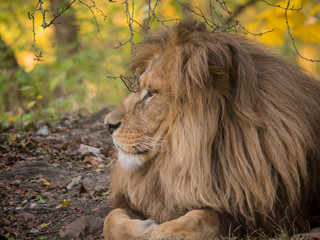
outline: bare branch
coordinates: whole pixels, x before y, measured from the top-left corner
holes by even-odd
[[[184,4],[178,0],[175,0],[175,2],[176,2],[180,5],[186,9],[190,12],[202,18],[209,27],[215,30],[219,28],[220,27],[216,24],[215,24],[213,20],[211,20],[205,16],[201,10],[200,10],[200,14],[195,11],[187,6],[187,5]],[[199,11],[199,8],[197,8],[198,9]]]
[[[64,22],[55,22],[54,25],[60,24],[69,29],[78,30],[80,29],[74,26],[71,26],[67,24]]]
[[[297,55],[303,59],[308,61],[315,62],[320,62],[320,60],[308,59],[301,55],[297,48],[295,41],[291,32],[291,30],[288,19],[288,11],[298,11],[302,10],[302,7],[296,8],[295,9],[294,5],[290,6],[290,0],[288,0],[286,8],[280,5],[277,5],[270,3],[266,0],[260,0],[270,6],[285,10],[285,19],[287,27],[288,34],[290,38]],[[241,8],[241,11],[246,7],[253,4],[254,3],[256,3],[256,0],[250,0],[245,4],[239,7],[240,8],[233,13],[226,7],[226,3],[224,2],[220,2],[220,0],[216,0],[221,6],[224,11],[230,15],[230,16],[229,20],[234,18],[233,17],[238,14]],[[261,34],[255,34],[248,32],[249,31],[239,24],[237,24],[247,32],[254,35],[263,35]],[[265,32],[271,32],[272,30]]]
[[[217,3],[219,3],[223,11],[224,10],[226,12],[235,23],[234,27],[235,26],[239,26],[244,32],[244,33],[248,33],[254,36],[261,36],[268,33],[272,32],[274,29],[269,30],[265,32],[258,33],[254,33],[250,31],[240,24],[240,21],[234,17],[232,11],[229,10],[227,6],[225,1],[216,0]]]
[[[38,1],[34,9],[32,14],[28,11],[28,16],[31,21],[32,19],[33,31],[33,43],[32,47],[34,48],[35,59],[33,60],[41,61],[42,53],[41,51],[38,55],[36,44],[35,20],[36,11],[40,11],[42,16],[42,25],[43,29],[50,27],[52,25],[57,24],[61,24],[70,27],[64,23],[59,23],[55,21],[63,14],[77,1],[82,4],[86,6],[91,12],[95,21],[97,28],[97,30],[101,38],[101,33],[99,27],[95,14],[92,9],[93,8],[94,9],[106,19],[106,16],[101,9],[98,8],[94,0],[90,0],[92,4],[91,6],[81,0],[71,0],[69,4],[61,10],[62,11],[57,10],[57,13],[53,14],[53,17],[49,23],[46,22],[46,12],[48,12],[48,10],[44,9],[42,0],[38,0]],[[111,0],[109,0],[109,2],[114,2]]]
[[[162,20],[162,22],[167,22],[176,21],[180,21],[182,19],[176,18],[178,19],[174,19]]]
[[[139,27],[143,29],[143,30],[147,32],[147,29],[143,26],[137,21],[134,19],[133,18],[133,22],[139,25]]]
[[[236,32],[236,28],[235,30],[236,24],[229,24],[228,18],[227,21],[223,21],[223,17],[224,18],[222,14],[217,12],[216,7],[212,5],[212,0],[210,0],[209,5],[210,10],[210,14],[212,21],[216,23],[216,30],[222,31],[223,32],[227,32],[232,31]],[[216,20],[214,19],[217,18]],[[225,22],[227,23],[224,23]]]
[[[287,5],[287,7],[283,7],[280,5],[278,5],[272,4],[265,0],[260,0],[266,3],[267,5],[275,7],[286,10],[287,11],[298,11],[302,10],[302,7],[298,8],[294,8],[294,5],[290,8],[289,9]]]
[[[123,43],[119,42],[119,45],[114,47],[113,48],[113,49],[117,49],[125,45],[130,42],[130,39],[128,40],[127,41]]]
[[[234,17],[235,18],[239,15],[246,9],[250,6],[253,5],[259,1],[257,0],[248,0],[247,2],[243,4],[238,6],[233,12],[234,13],[232,13],[233,18],[230,17],[228,18],[226,22],[229,23],[233,20]]]
[[[214,7],[212,5],[212,0],[209,0],[209,3],[210,11],[211,20],[213,23],[214,19],[213,13]]]
[[[39,61],[41,61],[42,53],[41,51],[38,55],[36,45],[36,40],[35,23],[35,14],[37,10],[38,12],[38,6],[41,6],[42,8],[42,2],[43,1],[39,0],[37,4],[34,9],[33,13],[31,15],[29,11],[28,15],[29,19],[32,19],[33,28],[32,33],[33,31],[33,45],[35,57],[34,60]]]
[[[93,8],[97,9],[97,8],[94,2],[92,1],[94,4],[95,5],[90,6],[84,2],[80,0],[78,0],[79,2],[80,3],[86,6],[91,12],[96,24],[98,33],[100,36],[101,39],[102,37],[100,30],[99,25],[96,18],[95,14],[92,9]]]
[[[173,0],[194,15],[200,17],[213,31],[228,32],[233,31],[238,32],[239,28],[241,28],[240,32],[248,34],[262,36],[262,35],[273,31],[274,29],[259,33],[254,33],[245,28],[235,17],[247,7],[259,1],[257,0],[249,0],[245,3],[237,8],[234,12],[230,11],[225,0],[215,0],[215,1],[222,11],[229,15],[227,19],[223,19],[223,16],[212,3],[213,0],[209,0],[210,14],[210,18],[207,17],[200,8],[196,6],[190,7],[179,0]],[[97,30],[101,38],[101,34],[99,26],[94,10],[106,19],[106,16],[101,9],[98,8],[94,0],[70,0],[67,6],[60,11],[58,10],[49,23],[46,22],[46,12],[49,12],[43,6],[43,0],[38,0],[38,1],[32,13],[28,12],[29,19],[32,20],[33,28],[33,45],[35,57],[35,60],[40,61],[42,56],[42,52],[39,53],[36,45],[35,16],[38,10],[40,11],[42,16],[42,23],[41,25],[44,29],[54,24],[63,24],[56,21],[63,14],[77,1],[88,8],[91,12],[96,24]],[[129,3],[129,0],[125,0],[124,3],[126,7],[126,14],[130,35],[129,40],[123,43],[119,42],[119,45],[112,48],[116,49],[130,43],[131,47],[131,57],[133,56],[134,44],[134,33],[145,35],[143,33],[135,30],[134,27],[138,26],[149,35],[150,33],[153,20],[156,19],[163,26],[167,27],[166,22],[171,21],[180,20],[178,19],[161,20],[159,16],[155,12],[160,2],[159,0],[154,0],[154,4],[151,6],[151,0],[145,0],[149,9],[148,10],[148,27],[144,26],[134,19],[135,4],[134,0]],[[294,48],[298,56],[306,60],[313,62],[320,62],[320,60],[309,59],[302,56],[298,50],[293,36],[291,30],[288,19],[288,11],[298,11],[302,9],[302,7],[296,8],[290,5],[290,0],[288,0],[286,7],[271,3],[267,0],[260,0],[269,6],[278,8],[284,10],[285,19],[289,36],[292,42]],[[107,0],[110,2],[116,2],[112,0]],[[85,2],[92,2],[89,4]],[[216,21],[215,18],[219,18]],[[122,76],[123,79],[127,79]]]
[[[45,16],[42,9],[42,5],[41,7],[41,10],[43,18],[43,24],[41,26],[44,28],[50,27],[53,24],[55,24],[56,19],[59,17],[74,4],[76,0],[72,0],[64,9],[59,12],[57,9],[57,14],[52,15],[54,16],[52,20],[51,20],[48,25],[45,20]],[[41,2],[41,0],[38,1]],[[45,11],[47,11],[46,9]]]
[[[295,41],[295,40],[292,35],[291,30],[288,19],[288,15],[287,14],[288,10],[292,10],[293,8],[294,7],[289,8],[290,6],[290,0],[288,0],[287,5],[287,7],[285,9],[285,19],[287,27],[288,33],[291,39],[291,41],[296,52],[298,56],[305,60],[313,62],[320,62],[320,60],[316,60],[308,58],[305,57],[301,55],[296,46]]]
[[[220,4],[221,8],[226,12],[235,23],[235,26],[239,26],[245,33],[249,33],[249,34],[257,36],[261,36],[268,33],[272,32],[274,29],[269,30],[264,32],[258,33],[253,33],[245,28],[241,23],[240,25],[240,21],[234,18],[232,11],[229,10],[227,6],[225,1],[216,0],[216,2]]]
[[[92,2],[93,6],[91,6],[95,8],[94,9],[104,17],[104,20],[106,20],[107,16],[104,14],[102,10],[98,8],[94,0],[89,0]],[[112,2],[114,1],[109,1]]]
[[[150,1],[148,0],[146,0],[147,5],[148,3],[149,10],[149,14],[150,16],[150,10],[152,13],[151,20],[149,16],[149,19],[148,34],[148,35],[150,34],[151,26],[153,21],[153,17],[155,17],[157,20],[159,22],[165,27],[167,28],[168,27],[165,23],[164,25],[164,21],[160,20],[158,16],[155,14],[155,10],[157,6],[158,2],[158,0],[156,0],[155,4],[152,10],[152,7],[151,9]]]
[[[126,77],[122,75],[116,77],[112,76],[106,76],[107,78],[112,79],[118,79],[120,78],[130,92],[137,92],[139,91],[140,83],[139,78],[138,76],[132,77]]]
[[[133,23],[132,25],[133,21],[129,10],[129,4],[128,0],[125,0],[126,10],[127,22],[129,27],[130,35],[131,52],[131,57],[133,56],[134,42],[133,36],[134,38]],[[134,0],[132,0],[132,9],[134,6]]]
[[[143,36],[145,36],[145,33],[140,32],[135,30],[133,30],[133,32],[139,34]]]

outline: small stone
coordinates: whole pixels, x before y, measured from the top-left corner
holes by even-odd
[[[76,185],[80,184],[80,179],[81,181],[82,176],[78,176],[78,177],[72,179],[72,181],[67,185],[66,189],[69,190],[75,186],[78,186]]]
[[[33,203],[29,205],[31,206],[30,207],[31,209],[36,207],[38,205],[34,203]]]
[[[26,212],[22,213],[21,215],[24,220],[24,221],[35,220],[36,218],[37,217],[33,214]]]
[[[23,181],[19,180],[15,180],[11,183],[14,185],[18,185]]]
[[[36,135],[41,136],[48,136],[50,133],[49,129],[47,125],[45,125],[41,127],[36,133]]]
[[[63,227],[59,230],[59,237],[67,239],[78,238],[82,235],[85,234],[86,236],[94,232],[94,231],[101,230],[103,226],[104,219],[96,217],[90,216],[83,216]]]
[[[79,194],[86,193],[90,192],[89,191],[87,187],[82,183],[80,189],[79,190]]]
[[[103,158],[103,156],[100,151],[100,149],[93,147],[83,144],[80,144],[79,149],[78,147],[78,152],[82,155],[84,155],[90,153],[94,154],[96,157]]]
[[[63,121],[63,124],[67,126],[69,126],[73,123],[69,120],[67,119]]]
[[[46,124],[43,120],[39,120],[41,121],[34,122],[34,125],[37,130],[41,129],[42,127],[46,125]]]

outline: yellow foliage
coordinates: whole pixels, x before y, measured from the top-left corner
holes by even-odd
[[[34,11],[35,4],[27,1],[22,5],[15,1],[4,1],[3,6],[4,11],[0,16],[0,35],[7,45],[14,51],[18,64],[24,68],[25,72],[17,74],[17,79],[12,78],[12,81],[29,88],[21,88],[22,94],[26,99],[22,105],[26,109],[33,111],[44,102],[50,101],[49,107],[60,109],[69,107],[75,109],[79,106],[90,106],[97,109],[99,105],[95,103],[93,99],[107,99],[111,102],[119,102],[126,92],[120,80],[105,79],[105,75],[116,76],[120,74],[128,75],[131,45],[128,41],[130,37],[126,14],[126,5],[124,1],[118,1],[114,3],[104,0],[86,1],[90,6],[94,1],[97,7],[107,16],[105,22],[103,16],[95,7],[91,8],[95,15],[102,38],[99,37],[95,20],[90,9],[77,1],[72,6],[78,28],[77,37],[77,54],[73,55],[61,62],[56,62],[56,50],[55,27],[62,28],[68,31],[68,23],[53,25],[45,30],[41,27],[43,19],[40,11],[36,11],[35,26],[37,52],[43,51],[43,62],[34,61],[32,21],[27,19],[27,13]],[[251,37],[272,46],[287,46],[277,48],[284,53],[297,58],[300,65],[319,76],[320,71],[320,65],[307,62],[298,58],[289,36],[285,16],[285,10],[277,7],[270,6],[263,1],[256,1],[251,5],[244,8],[243,12],[235,17],[247,30],[258,35],[247,34],[247,37]],[[287,14],[291,32],[300,53],[307,58],[319,59],[320,51],[320,0],[290,0],[290,7],[301,10],[294,11],[288,10]],[[215,9],[210,11],[209,0],[178,0],[200,14],[204,14],[210,19],[213,12],[213,21],[223,27],[224,21],[232,17],[223,9],[217,1],[211,0],[211,4]],[[134,42],[137,43],[143,39],[145,31],[139,25],[148,26],[149,7],[145,0],[128,0],[130,13],[132,14],[132,5],[134,1],[134,19],[133,26]],[[181,19],[184,14],[189,12],[174,0],[150,0],[150,5],[152,9],[156,3],[155,13],[160,20]],[[240,7],[246,4],[249,0],[226,0],[225,3],[228,9],[234,13]],[[66,96],[72,95],[53,102],[49,94],[53,95],[57,86],[65,90]],[[10,114],[0,115],[1,121],[18,121],[20,117],[17,109]],[[268,2],[286,8],[288,0],[269,0]],[[153,17],[151,32],[158,28],[163,27],[156,17]],[[50,0],[43,0],[44,8],[50,10]],[[52,11],[48,11],[46,17],[46,22],[49,23],[52,18]],[[163,22],[167,25],[173,25],[177,21]],[[200,21],[204,20],[190,13],[192,17]],[[259,36],[259,33],[273,30],[272,32]],[[5,81],[1,82],[0,75],[0,84],[12,85]],[[34,68],[38,64],[47,64],[38,68]],[[0,101],[0,111],[4,111],[2,107]],[[239,26],[237,30],[244,32]],[[78,95],[84,100],[79,101]],[[113,49],[125,43],[122,47]],[[24,74],[31,77],[19,76]],[[68,9],[65,14],[69,14]]]
[[[319,11],[320,13],[320,4],[315,6],[314,6],[310,12],[310,15],[313,16],[317,14]]]
[[[309,58],[316,59],[318,58],[320,52],[320,48],[318,52],[318,54],[315,50],[314,46],[310,45],[305,45],[298,51],[304,56],[308,56]],[[315,73],[317,70],[317,64],[314,63],[309,61],[305,61],[304,59],[300,58],[298,58],[299,65],[303,68],[307,70],[307,71],[311,73]]]
[[[26,72],[30,72],[34,67],[36,63],[34,60],[35,57],[34,52],[30,51],[21,51],[16,53],[17,57],[17,61],[19,65],[24,67]]]
[[[113,18],[112,21],[115,25],[119,27],[119,26],[123,26],[127,24],[127,21],[126,16],[124,12],[119,12],[115,13]]]
[[[5,119],[9,122],[12,122],[10,121],[15,122],[21,117],[21,114],[17,114],[19,115],[10,115]]]
[[[293,32],[294,36],[295,36],[301,39],[301,40],[305,42],[320,43],[320,26],[319,22],[315,22],[315,23],[308,25],[297,25],[293,30]]]
[[[41,178],[41,182],[42,181],[44,185],[49,186],[51,185],[51,183],[45,179],[43,178]]]
[[[59,206],[61,205],[62,206],[69,206],[70,205],[70,201],[68,200],[64,200],[63,202],[59,203],[56,204]]]
[[[158,7],[158,11],[163,15],[163,19],[165,20],[172,19],[180,18],[182,16],[179,16],[177,12],[175,7],[171,4],[172,2],[172,0],[162,0]]]
[[[292,34],[294,38],[298,38],[303,41],[306,42],[320,43],[320,24],[318,19],[313,16],[320,10],[320,4],[315,6],[311,8],[310,2],[305,0],[292,0],[289,9],[292,7],[295,9],[302,7],[302,9],[293,11],[289,10],[287,12],[287,18],[290,28]],[[274,29],[271,33],[264,34],[256,39],[270,45],[282,45],[284,42],[284,40],[288,33],[288,28],[285,17],[285,9],[276,7],[266,7],[264,11],[256,16],[252,22],[245,25],[250,31],[259,33],[260,32],[265,32]],[[285,8],[287,5],[287,0],[282,0],[275,3],[275,5],[279,5]]]

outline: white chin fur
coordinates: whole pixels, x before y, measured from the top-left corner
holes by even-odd
[[[118,156],[118,160],[123,168],[127,170],[135,170],[139,168],[143,165],[143,163],[140,158],[139,155],[134,154],[126,153],[120,150],[119,149]]]

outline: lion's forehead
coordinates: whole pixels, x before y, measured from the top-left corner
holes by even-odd
[[[156,75],[154,67],[148,67],[143,73],[140,77],[140,85],[142,89],[150,87],[150,85],[154,84],[156,82],[155,77],[156,79]]]
[[[148,65],[145,71],[141,74],[140,79],[140,87],[143,89],[153,88],[157,90],[162,89],[163,89],[169,86],[169,82],[164,80],[168,80],[168,76],[167,75],[169,74],[165,68],[163,66],[163,62],[167,60],[163,58],[159,58],[159,54],[152,60],[150,60]]]

